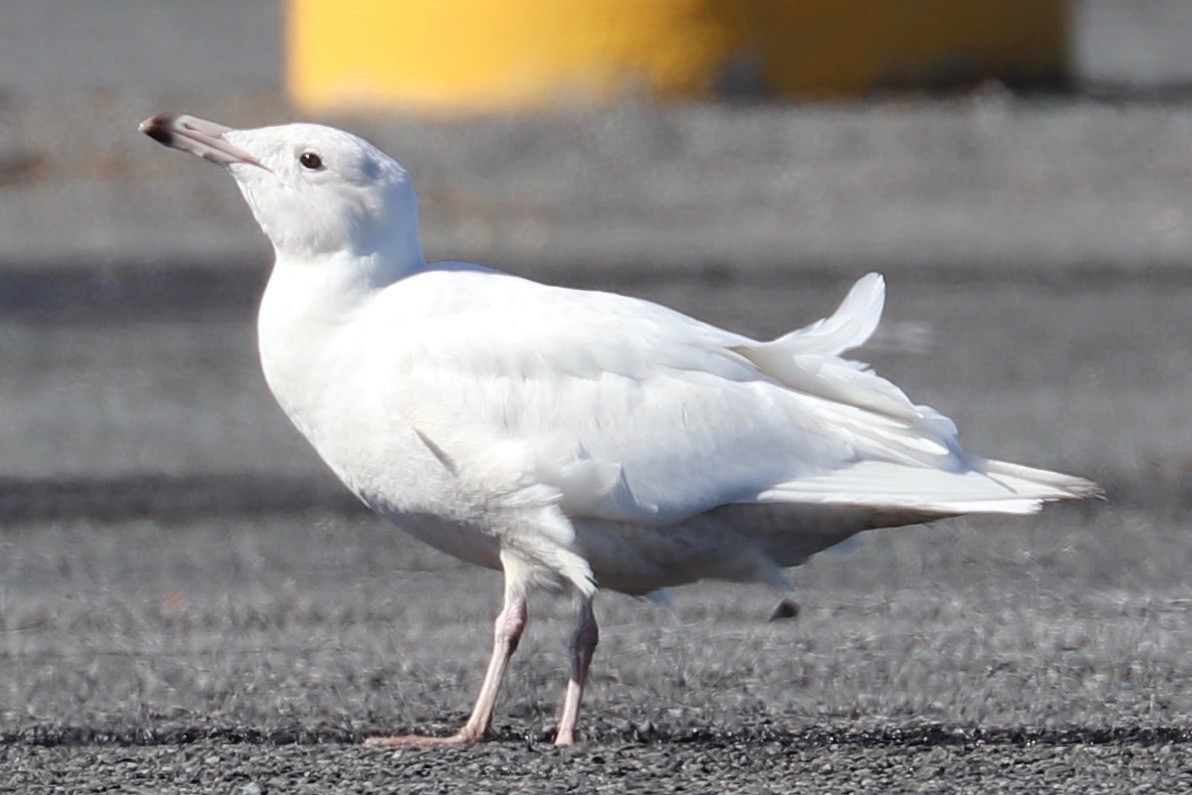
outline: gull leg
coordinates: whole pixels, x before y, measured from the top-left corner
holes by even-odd
[[[571,671],[555,741],[555,745],[562,747],[574,745],[576,738],[576,726],[581,699],[592,657],[598,641],[598,626],[593,612],[591,596],[576,595],[576,627],[570,639],[571,663]]]
[[[493,711],[508,662],[516,649],[527,622],[527,610],[526,595],[519,578],[512,576],[507,566],[503,609],[495,621],[493,651],[480,692],[469,718],[457,733],[448,737],[433,737],[418,735],[385,736],[368,738],[364,744],[376,747],[389,747],[443,745],[466,745],[475,743],[490,735]]]
[[[511,587],[507,581],[504,607],[494,626],[494,648],[481,690],[468,721],[459,733],[468,742],[488,736],[491,732],[492,715],[509,660],[516,650],[527,622],[527,608],[525,592],[519,587]]]

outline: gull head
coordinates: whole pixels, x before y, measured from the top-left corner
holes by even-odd
[[[161,114],[141,122],[139,130],[163,145],[199,156],[224,167],[233,175],[257,222],[273,244],[280,260],[343,253],[358,257],[373,255],[413,259],[406,267],[416,267],[422,259],[417,227],[417,202],[408,174],[398,163],[365,140],[342,130],[316,124],[292,124],[240,130],[190,116]]]

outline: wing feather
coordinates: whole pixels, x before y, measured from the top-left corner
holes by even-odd
[[[476,459],[468,453],[500,441],[521,444],[529,469],[510,480],[538,482],[558,491],[560,508],[572,519],[586,517],[655,526],[673,524],[721,505],[758,501],[829,502],[861,505],[930,506],[937,497],[949,507],[998,505],[997,510],[1022,510],[1054,497],[1050,486],[1038,495],[1021,489],[1009,502],[988,496],[991,480],[974,472],[974,462],[959,447],[953,422],[929,407],[914,405],[896,386],[838,353],[864,343],[879,324],[885,285],[876,273],[861,279],[833,316],[769,342],[757,342],[651,303],[622,296],[551,287],[496,273],[428,272],[405,280],[397,305],[383,307],[391,325],[393,312],[404,318],[391,365],[401,373],[403,406],[415,406],[422,421],[438,418],[432,437],[456,460]]]

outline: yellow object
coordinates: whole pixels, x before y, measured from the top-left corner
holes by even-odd
[[[733,88],[799,97],[840,96],[879,89],[957,85],[990,78],[1021,82],[1055,82],[1064,78],[1068,51],[1068,0],[288,0],[289,91],[298,104],[310,108],[356,105],[396,107],[435,112],[500,111],[609,101],[628,92],[661,97],[709,97]]]

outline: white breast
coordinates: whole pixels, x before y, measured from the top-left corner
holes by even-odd
[[[459,484],[454,471],[413,424],[414,409],[403,400],[405,389],[392,370],[387,346],[377,344],[368,317],[376,291],[346,288],[334,278],[337,270],[312,271],[293,268],[276,268],[262,299],[258,323],[258,341],[263,372],[268,386],[284,412],[330,468],[365,503],[395,522],[401,529],[444,552],[479,565],[498,569],[497,543],[478,520],[476,506]]]

